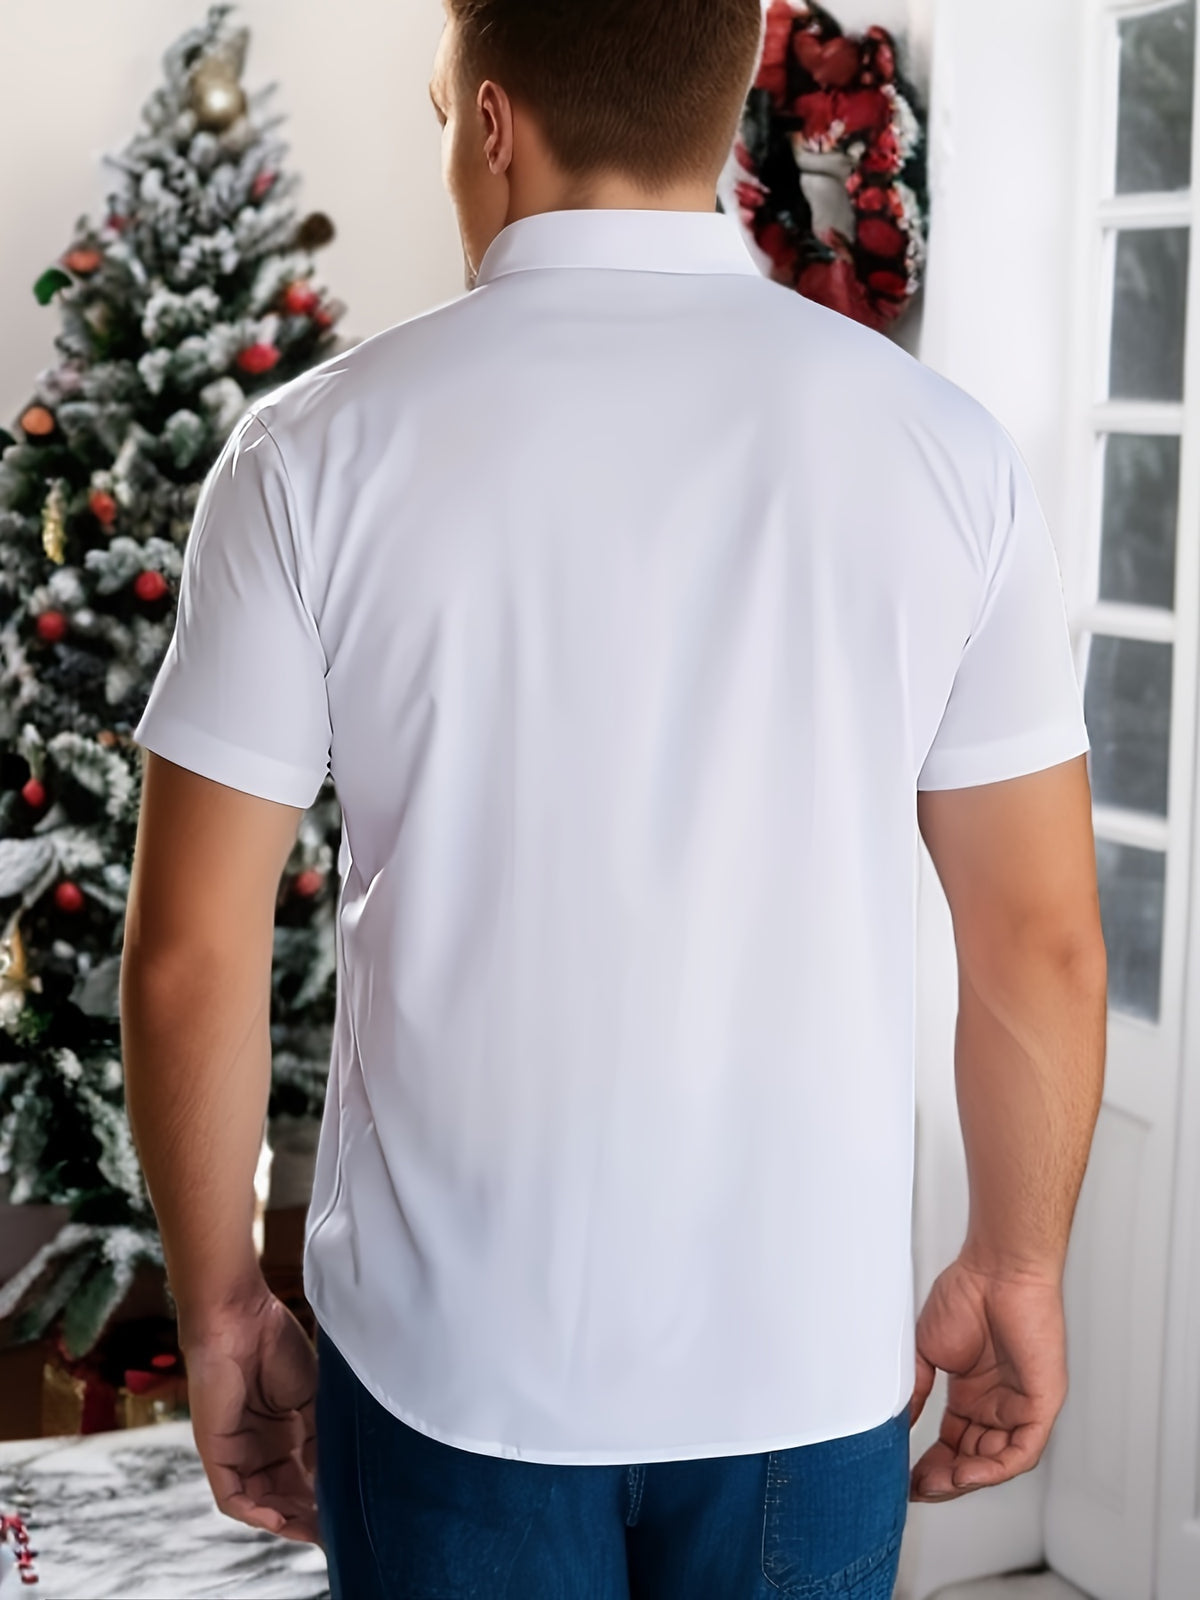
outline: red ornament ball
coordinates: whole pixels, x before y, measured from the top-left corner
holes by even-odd
[[[54,432],[56,425],[55,418],[49,409],[39,404],[34,404],[27,408],[20,417],[19,424],[28,437],[46,437]]]
[[[158,601],[167,591],[167,582],[160,572],[151,569],[142,571],[134,580],[133,587],[138,598],[146,602]]]
[[[89,275],[97,270],[101,264],[102,258],[101,253],[93,248],[81,247],[69,251],[63,258],[63,264],[76,274],[82,276]]]
[[[306,898],[314,896],[318,893],[324,881],[323,874],[312,868],[301,870],[294,880],[293,887],[296,894]]]
[[[309,315],[318,305],[319,297],[316,291],[306,281],[298,280],[289,284],[284,292],[282,302],[284,309],[291,314],[300,315]]]
[[[263,199],[277,180],[274,172],[264,170],[255,176],[251,188],[251,196],[255,201]]]
[[[280,351],[272,344],[260,342],[241,349],[235,359],[235,363],[240,370],[251,375],[263,374],[273,368],[280,358]]]
[[[47,610],[37,615],[35,626],[39,639],[50,643],[57,642],[64,638],[68,630],[68,619],[61,610]]]
[[[115,498],[105,490],[93,490],[89,496],[89,507],[95,517],[106,530],[112,526],[116,519],[118,508]]]
[[[20,793],[26,804],[35,809],[39,809],[44,805],[46,798],[46,788],[38,779],[31,777],[22,787]]]
[[[84,896],[78,885],[69,880],[64,880],[57,885],[54,891],[54,898],[57,908],[68,913],[77,913],[82,907],[84,903]]]

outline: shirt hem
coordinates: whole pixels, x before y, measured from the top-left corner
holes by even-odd
[[[153,709],[144,712],[132,735],[135,743],[175,763],[223,785],[279,803],[307,810],[319,793],[325,774],[317,778],[304,769],[230,743],[174,715]]]
[[[327,1319],[310,1297],[310,1304],[319,1324],[361,1384],[382,1407],[404,1424],[438,1442],[473,1453],[513,1460],[554,1465],[629,1465],[761,1454],[849,1437],[879,1427],[898,1416],[908,1404],[908,1396],[898,1410],[849,1420],[846,1426],[831,1430],[798,1430],[756,1439],[681,1446],[615,1446],[597,1450],[548,1450],[537,1447],[520,1447],[493,1440],[483,1440],[434,1426],[397,1402],[364,1372],[335,1336]]]
[[[918,776],[917,790],[971,787],[1021,776],[1056,765],[1090,751],[1090,741],[1085,730],[1073,722],[1010,739],[948,752],[943,756],[931,752]]]

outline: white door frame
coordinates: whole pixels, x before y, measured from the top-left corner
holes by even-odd
[[[1085,80],[1074,282],[1079,286],[1073,334],[1073,397],[1068,418],[1069,502],[1074,508],[1063,575],[1083,674],[1092,632],[1160,640],[1174,646],[1167,819],[1097,809],[1097,836],[1167,852],[1160,1020],[1156,1025],[1110,1011],[1106,1095],[1071,1246],[1067,1291],[1072,1387],[1052,1442],[1046,1510],[1047,1555],[1052,1566],[1098,1600],[1195,1600],[1200,1584],[1193,1575],[1184,1588],[1170,1524],[1184,1498],[1196,1512],[1197,1408],[1192,1394],[1191,1427],[1180,1414],[1181,1370],[1198,1352],[1194,1287],[1180,1302],[1178,1265],[1186,1248],[1196,1257],[1200,1233],[1194,1226],[1200,1084],[1187,1082],[1186,1122],[1180,1116],[1181,1084],[1196,1078],[1198,1006],[1184,1016],[1188,990],[1196,996],[1198,961],[1191,865],[1195,831],[1198,651],[1200,628],[1200,236],[1195,213],[1200,184],[1200,137],[1195,150],[1191,193],[1163,197],[1113,196],[1118,18],[1165,7],[1172,0],[1081,0],[1081,55]],[[1173,613],[1094,601],[1100,524],[1099,434],[1109,432],[1181,433],[1180,500]],[[1106,401],[1115,228],[1191,225],[1184,404]],[[1193,1229],[1187,1231],[1175,1190],[1191,1197]],[[1171,1360],[1164,1360],[1170,1325]]]
[[[1193,829],[1184,992],[1182,999],[1181,1065],[1177,1111],[1174,1207],[1171,1235],[1163,1386],[1157,1595],[1160,1600],[1193,1600],[1200,1595],[1200,732],[1193,707],[1192,789]],[[1193,111],[1191,244],[1188,293],[1189,323],[1185,364],[1185,417],[1181,467],[1177,596],[1188,595],[1191,606],[1200,606],[1200,21],[1198,17]],[[1187,663],[1194,683],[1200,673],[1197,656],[1197,627],[1193,627]]]

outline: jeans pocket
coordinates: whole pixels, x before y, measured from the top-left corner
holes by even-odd
[[[909,1425],[907,1409],[881,1426],[856,1435],[769,1453],[763,1516],[762,1571],[769,1584],[790,1600],[891,1600],[907,1512],[909,1479]]]

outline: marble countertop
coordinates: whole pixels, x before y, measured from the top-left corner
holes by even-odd
[[[1,1600],[145,1600],[329,1600],[326,1561],[317,1546],[282,1540],[218,1513],[193,1442],[189,1420],[148,1427],[83,1436],[0,1442],[0,1511],[20,1511],[29,1527],[39,1583],[22,1586],[15,1573],[0,1577]]]

